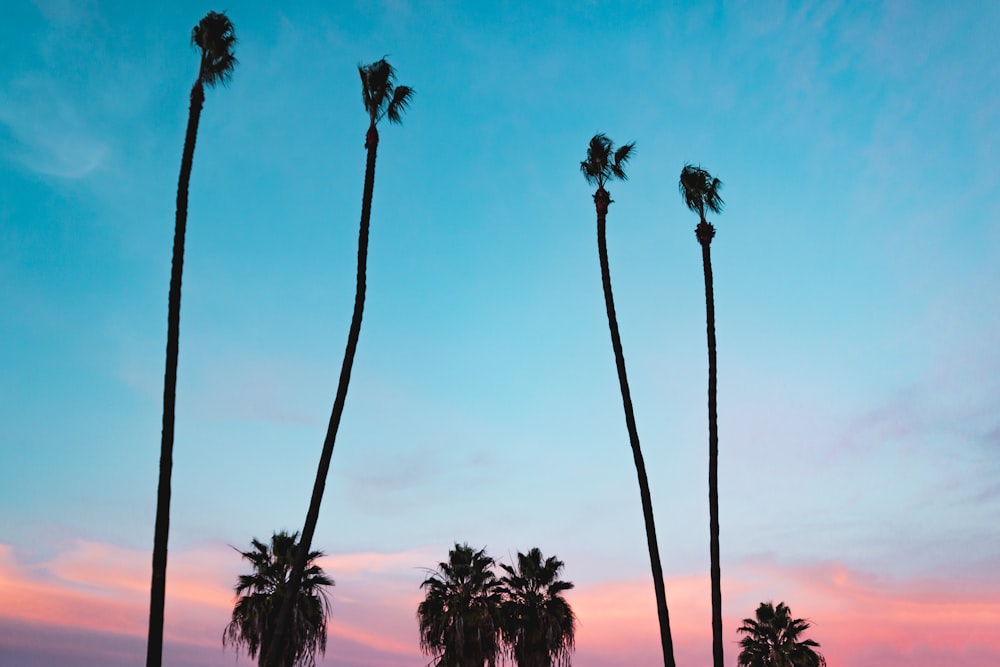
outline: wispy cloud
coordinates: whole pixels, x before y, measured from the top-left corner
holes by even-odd
[[[82,179],[105,165],[110,151],[109,144],[85,121],[77,107],[60,92],[54,82],[45,75],[33,75],[8,85],[6,92],[0,93],[0,120],[14,141],[7,151],[9,157],[29,170],[43,175],[66,179]]]

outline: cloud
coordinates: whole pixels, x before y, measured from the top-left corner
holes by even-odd
[[[62,94],[54,82],[46,75],[31,75],[9,84],[6,91],[0,94],[0,124],[4,125],[14,141],[9,151],[10,157],[30,170],[43,175],[66,179],[82,179],[106,164],[110,150],[108,143],[97,135],[81,115],[79,109]]]
[[[100,663],[104,647],[135,645],[127,639],[146,637],[148,615],[149,555],[144,551],[78,539],[63,551],[36,564],[23,563],[10,545],[0,544],[0,627],[24,629],[0,638],[0,656],[31,649],[33,641],[24,637],[48,637],[45,647],[35,646],[39,654],[72,655],[72,646],[87,650],[95,665]],[[414,564],[428,560],[425,552],[407,552],[387,554],[365,553],[342,554],[323,558],[320,563],[337,578],[333,614],[329,623],[330,657],[337,657],[338,665],[411,664],[419,657],[414,616],[418,600]],[[243,565],[225,545],[212,545],[171,552],[168,570],[165,640],[181,653],[192,656],[190,664],[216,664],[222,631],[229,619],[233,601],[232,584]]]
[[[831,667],[865,664],[906,667],[936,667],[941,664],[1000,665],[1000,582],[988,567],[979,578],[895,577],[830,561],[787,562],[769,556],[723,565],[725,647],[731,661],[737,650],[737,626],[763,601],[786,601],[795,615],[813,622],[807,636],[819,641]],[[34,641],[36,655],[66,654],[74,647],[82,665],[98,665],[108,651],[140,652],[147,610],[146,577],[147,553],[106,544],[78,541],[56,556],[32,565],[21,561],[10,545],[0,546],[0,655],[31,655]],[[322,558],[321,564],[336,578],[327,663],[354,666],[419,664],[423,659],[419,653],[415,609],[421,598],[418,584],[424,575],[415,565],[434,561],[428,549],[388,553],[343,553]],[[652,584],[644,578],[582,583],[566,594],[579,619],[574,664],[585,667],[619,664],[656,665],[660,646]],[[188,665],[218,665],[221,632],[227,621],[233,600],[230,586],[241,566],[226,546],[212,545],[173,553],[168,578],[167,640]],[[670,577],[666,584],[676,656],[684,664],[708,664],[711,652],[709,586],[707,573]]]
[[[983,665],[1000,663],[1000,639],[994,631],[1000,624],[1000,581],[995,578],[967,583],[924,577],[896,578],[850,568],[836,562],[780,563],[772,558],[739,563],[723,569],[725,651],[734,658],[741,619],[750,615],[762,601],[786,602],[796,616],[811,619],[813,626],[806,635],[818,641],[831,667],[868,664],[916,667],[936,667],[942,664]],[[579,618],[576,663],[582,667],[622,663],[613,656],[628,656],[630,664],[655,664],[660,647],[652,582],[626,579],[579,586],[567,595]],[[678,660],[690,664],[709,664],[711,651],[709,586],[708,575],[669,578],[666,583],[672,633]]]

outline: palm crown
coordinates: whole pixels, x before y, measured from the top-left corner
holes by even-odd
[[[395,84],[395,69],[383,58],[373,63],[358,67],[362,85],[363,102],[365,109],[369,114],[372,126],[385,116],[391,123],[401,124],[401,113],[407,108],[414,93],[413,89],[409,87]]]
[[[544,560],[539,548],[533,548],[526,554],[518,552],[516,567],[500,564],[507,575],[503,578],[505,598],[502,608],[502,628],[503,634],[518,665],[536,667],[548,667],[554,664],[569,664],[569,656],[574,647],[574,639],[576,618],[570,606],[561,593],[574,587],[572,583],[557,579],[564,564],[554,556]]]
[[[699,166],[686,164],[682,170],[679,182],[679,190],[688,208],[693,211],[698,213],[702,222],[705,222],[705,213],[706,209],[716,213],[720,213],[725,203],[719,194],[723,183],[717,178],[712,177],[710,173]]]
[[[746,618],[738,631],[746,635],[740,640],[741,651],[737,660],[740,667],[824,667],[826,663],[825,658],[812,649],[820,647],[818,643],[810,639],[801,639],[801,635],[810,627],[810,623],[803,619],[793,619],[790,610],[782,601],[776,607],[772,602],[760,604],[755,613],[755,619]]]
[[[223,643],[246,649],[252,658],[259,652],[262,659],[266,656],[281,604],[288,590],[289,576],[297,549],[298,533],[277,532],[273,535],[269,544],[253,539],[252,550],[239,553],[252,564],[252,574],[240,575],[235,590],[238,599],[233,611],[231,621],[223,634]],[[282,653],[281,665],[313,666],[317,652],[326,653],[326,619],[330,612],[330,602],[326,588],[335,584],[314,561],[325,554],[319,551],[310,551],[295,603],[294,620],[289,638],[290,648]]]
[[[604,184],[613,178],[627,181],[627,176],[624,170],[624,165],[634,151],[635,143],[632,142],[614,150],[613,142],[603,133],[599,133],[592,138],[588,147],[586,160],[580,163],[581,170],[588,183],[597,185],[599,189],[603,188]]]
[[[233,48],[237,41],[233,25],[225,13],[211,11],[192,30],[191,42],[201,50],[201,58],[199,80],[210,87],[220,83],[224,84],[228,83],[238,62],[233,53]]]
[[[449,562],[442,562],[420,586],[427,590],[425,600],[419,604],[417,613],[420,629],[420,643],[423,651],[435,656],[435,664],[444,667],[471,665],[493,664],[499,648],[497,641],[498,617],[501,591],[500,584],[492,570],[494,560],[485,554],[485,550],[475,550],[467,544],[457,545],[449,553]]]

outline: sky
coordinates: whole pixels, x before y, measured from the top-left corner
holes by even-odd
[[[144,657],[161,420],[167,300],[177,175],[198,55],[189,45],[190,29],[209,10],[226,10],[236,27],[238,67],[229,86],[208,90],[193,161],[184,274],[166,614],[165,664],[199,667],[254,663],[220,644],[249,540],[302,527],[338,376],[353,302],[366,124],[355,67],[386,56],[416,94],[400,126],[382,126],[375,183],[365,320],[314,545],[335,585],[325,666],[423,666],[415,615],[423,580],[454,544],[467,542],[505,563],[534,546],[563,561],[578,622],[575,666],[657,665],[659,641],[642,516],[601,293],[592,191],[578,170],[591,135],[637,144],[626,182],[612,182],[608,232],[611,273],[638,426],[649,476],[679,666],[710,665],[705,308],[700,249],[675,184],[684,163],[699,164],[723,181],[726,208],[712,220],[719,374],[721,556],[726,666],[736,666],[739,623],[763,601],[786,602],[833,667],[980,667],[1000,665],[1000,107],[1000,5],[977,2],[540,2],[136,3],[13,0],[0,13],[0,664],[24,667],[137,665]]]

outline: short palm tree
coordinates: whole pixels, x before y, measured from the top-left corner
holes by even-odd
[[[494,560],[482,550],[475,550],[467,544],[457,545],[449,552],[449,560],[440,564],[420,586],[425,591],[425,600],[419,604],[417,612],[420,634],[420,648],[426,654],[432,656],[435,667],[494,667],[500,652],[500,633],[501,583],[493,573]]]
[[[310,548],[317,523],[334,446],[345,404],[351,373],[359,339],[365,301],[367,256],[377,148],[379,140],[377,125],[384,117],[392,123],[401,124],[402,113],[408,106],[414,93],[410,87],[395,84],[395,69],[384,58],[374,63],[359,67],[364,107],[369,116],[370,123],[366,135],[367,156],[359,236],[356,293],[353,314],[337,389],[308,510],[302,533],[302,542],[306,550]],[[280,637],[286,632],[290,621],[291,608],[287,607],[282,612],[276,631]],[[305,565],[301,559],[295,564],[291,579],[294,584],[299,579]],[[275,661],[268,661],[267,667],[279,667]]]
[[[719,540],[718,465],[717,371],[713,280],[710,251],[710,245],[715,233],[715,227],[706,220],[706,210],[719,214],[724,204],[719,192],[722,186],[721,180],[713,177],[706,170],[687,164],[680,174],[679,189],[687,207],[699,215],[699,223],[696,228],[696,236],[702,248],[703,267],[705,284],[708,359],[709,478],[710,542],[710,560],[714,667],[723,667],[723,643],[720,551]]]
[[[204,101],[204,88],[227,83],[231,78],[237,62],[233,52],[236,41],[233,25],[224,13],[210,12],[192,30],[191,43],[201,51],[199,72],[190,94],[189,114],[177,192],[172,264],[168,303],[168,324],[160,457],[152,565],[149,624],[146,667],[159,667],[162,661],[162,653],[172,465],[179,338],[180,303],[186,227],[189,183],[200,116]]]
[[[570,655],[574,648],[576,618],[569,604],[561,594],[572,588],[574,584],[557,579],[565,564],[553,556],[544,560],[539,548],[533,548],[526,554],[518,552],[516,567],[499,564],[506,574],[503,578],[504,601],[501,607],[501,625],[502,635],[518,667],[569,667]]]
[[[239,577],[235,590],[237,598],[231,620],[223,633],[223,644],[246,650],[252,659],[260,655],[259,664],[263,664],[282,602],[289,590],[288,583],[290,572],[297,548],[297,533],[278,532],[273,534],[269,545],[253,538],[251,551],[241,551],[241,556],[252,564],[252,573]],[[326,620],[330,612],[330,604],[327,589],[335,584],[315,562],[324,553],[312,550],[307,556],[307,565],[294,602],[294,620],[288,637],[279,653],[281,667],[314,667],[317,653],[326,653]]]
[[[632,142],[614,150],[612,141],[602,134],[597,134],[591,139],[585,160],[580,163],[581,170],[589,184],[597,185],[597,189],[593,196],[597,214],[597,229],[599,257],[609,325],[617,368],[627,427],[638,478],[660,628],[661,641],[665,667],[675,666],[664,582],[657,543],[650,491],[640,444],[628,382],[611,286],[606,237],[606,217],[609,205],[612,201],[604,185],[613,178],[627,180],[624,165],[635,150]]]
[[[826,661],[824,657],[815,651],[821,645],[810,639],[801,639],[802,634],[810,627],[810,623],[802,619],[793,619],[789,608],[782,602],[775,607],[772,602],[761,603],[755,613],[755,618],[746,618],[738,631],[746,635],[740,640],[741,651],[738,657],[738,667],[825,667]]]

